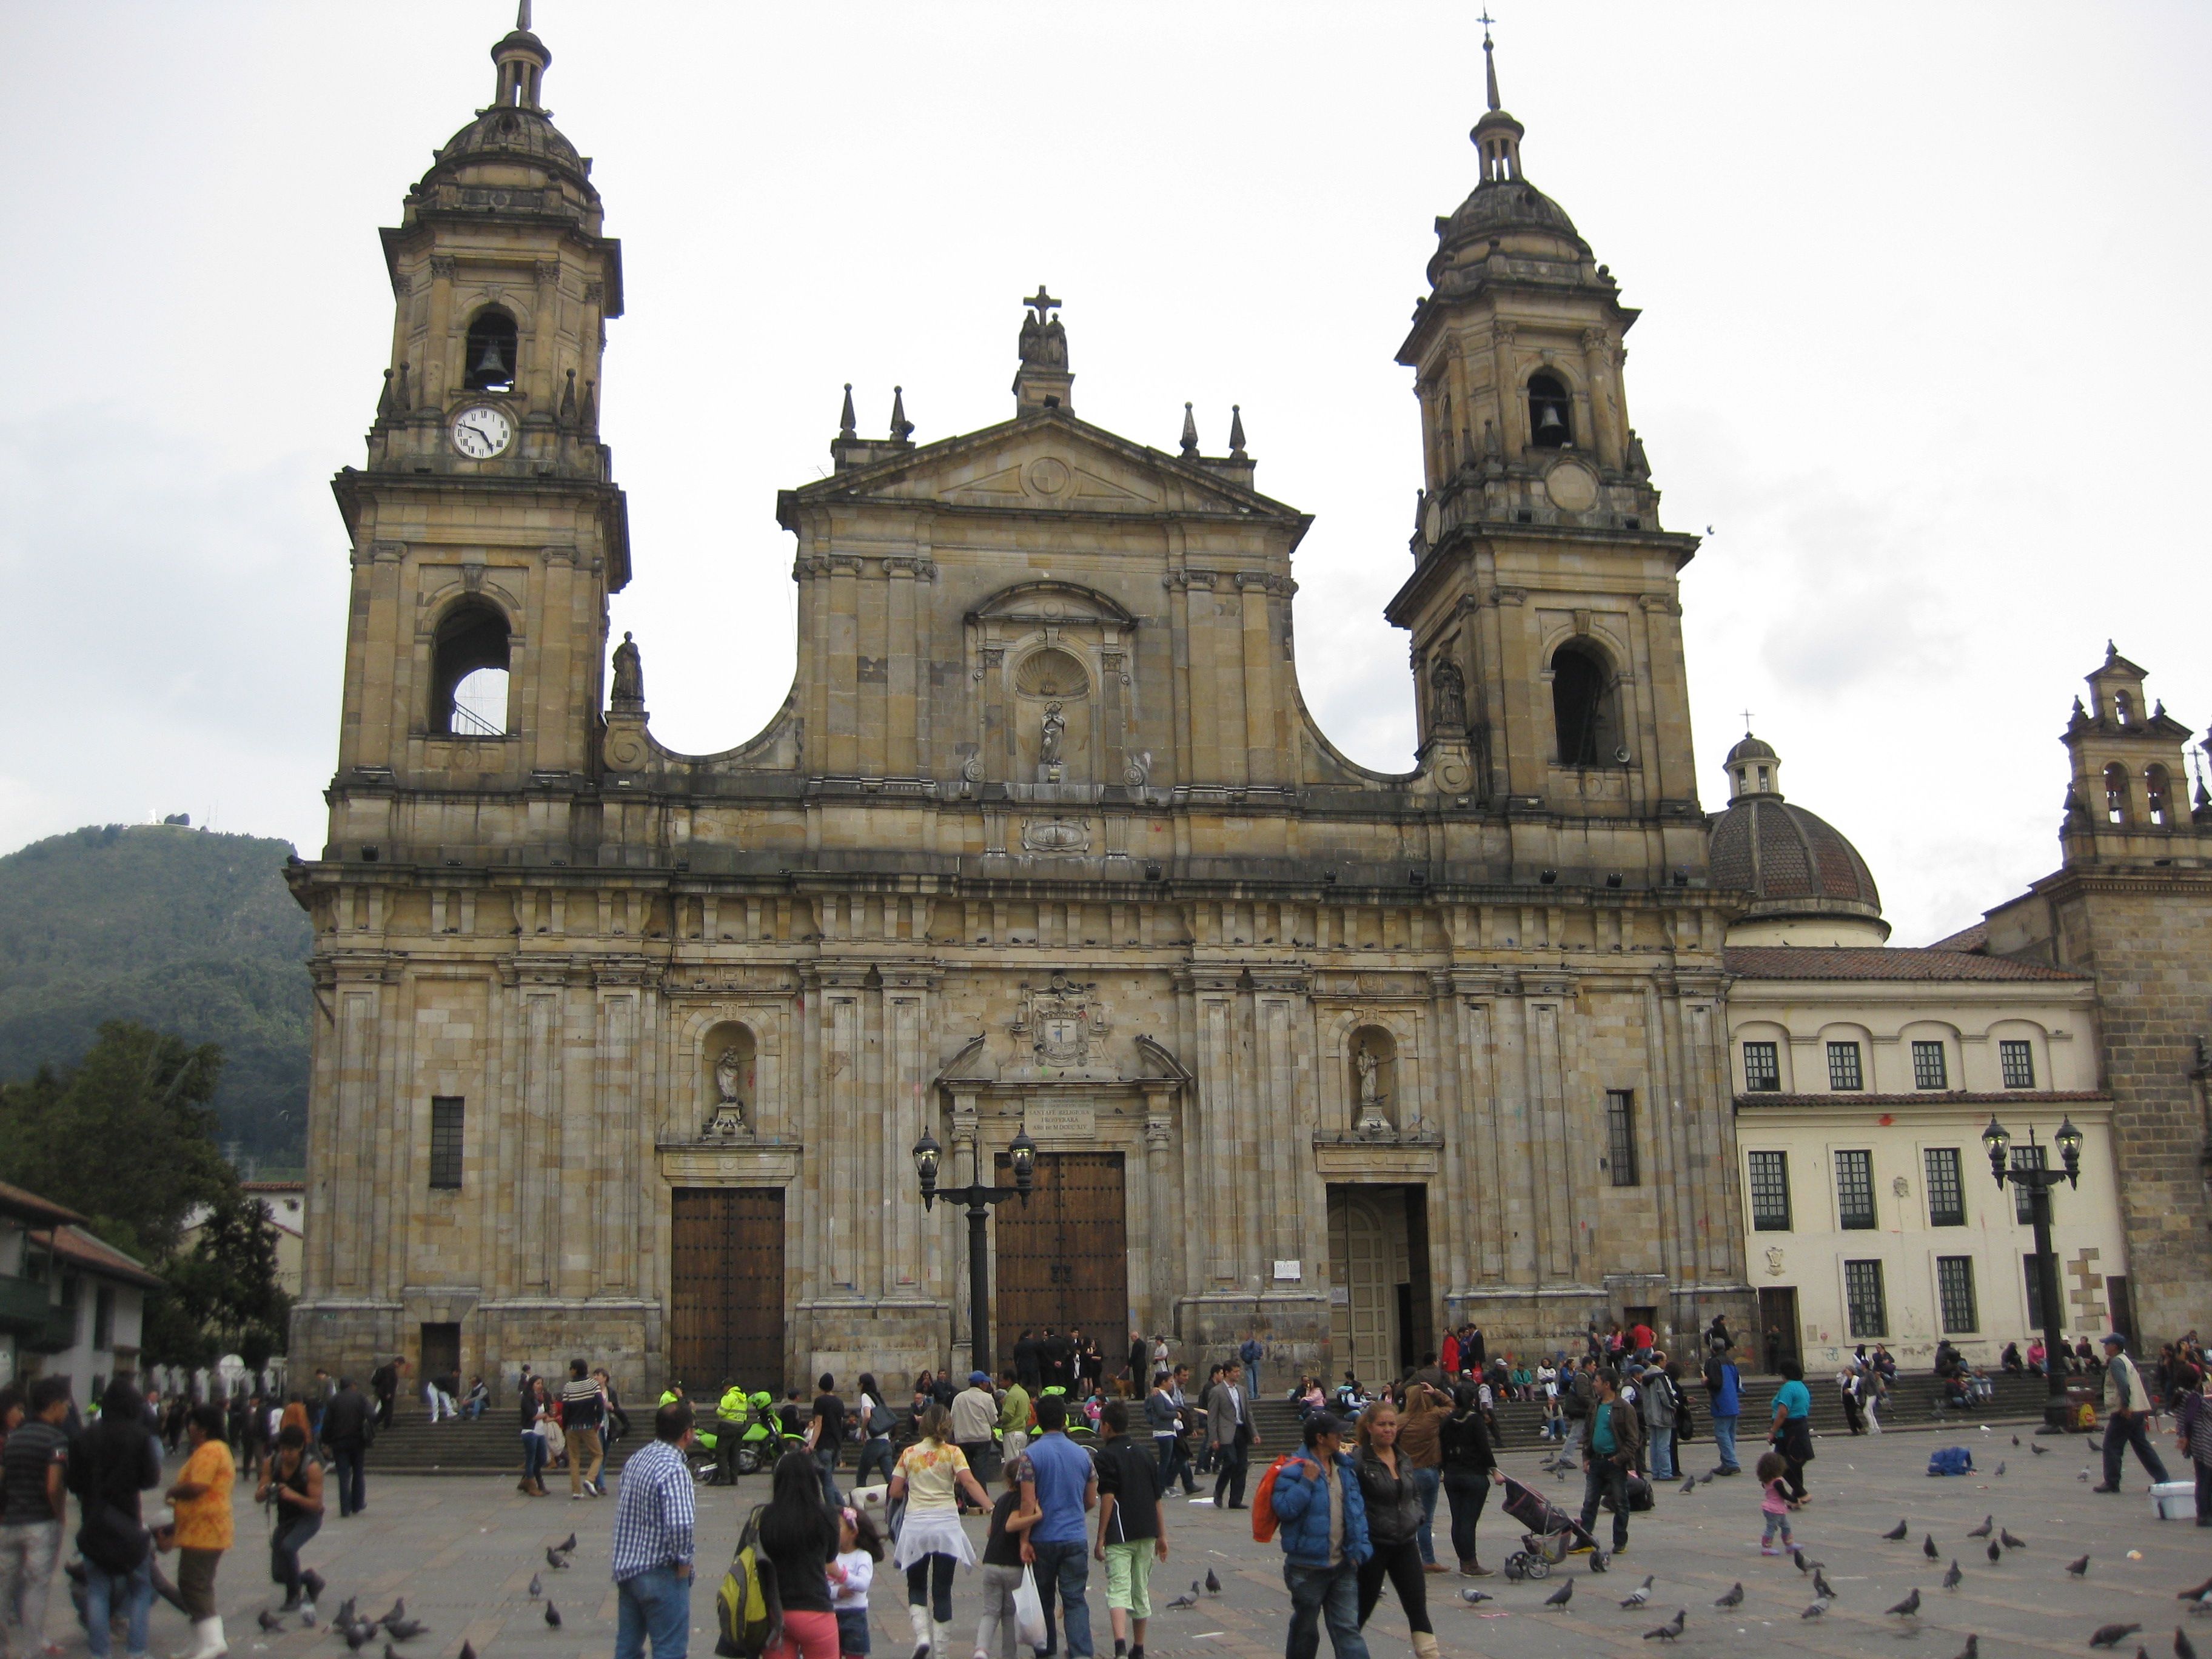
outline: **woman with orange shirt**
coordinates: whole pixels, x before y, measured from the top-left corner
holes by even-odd
[[[217,1659],[228,1652],[215,1595],[215,1580],[221,1557],[234,1543],[232,1498],[236,1471],[225,1437],[225,1412],[220,1405],[202,1403],[191,1407],[185,1431],[191,1452],[178,1480],[166,1493],[174,1514],[174,1539],[179,1555],[178,1585],[186,1615],[192,1620],[196,1644],[183,1659]]]

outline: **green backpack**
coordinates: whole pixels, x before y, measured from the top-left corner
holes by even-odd
[[[772,1567],[759,1542],[758,1524],[764,1506],[756,1506],[747,1518],[731,1565],[717,1593],[719,1634],[715,1652],[724,1659],[757,1659],[766,1645],[772,1622],[766,1578]]]

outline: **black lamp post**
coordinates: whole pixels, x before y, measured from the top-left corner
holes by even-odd
[[[932,1210],[938,1196],[968,1205],[970,1291],[971,1370],[993,1370],[989,1335],[988,1252],[986,1224],[992,1206],[1018,1196],[1025,1203],[1033,1188],[1037,1147],[1024,1128],[1008,1147],[1016,1184],[1010,1188],[975,1181],[963,1188],[940,1188],[937,1182],[943,1150],[927,1127],[912,1151],[926,1210]]]
[[[2070,1427],[2071,1413],[2066,1398],[2062,1349],[2062,1320],[2056,1260],[2051,1243],[2051,1191],[2060,1181],[2077,1187],[2083,1136],[2067,1117],[2056,1136],[2063,1169],[2025,1168],[2014,1165],[2009,1158],[2011,1135],[1993,1117],[1982,1136],[1996,1181],[2002,1188],[2007,1182],[2028,1191],[2045,1353],[2047,1396],[2045,1412],[2046,1429],[2061,1432]]]

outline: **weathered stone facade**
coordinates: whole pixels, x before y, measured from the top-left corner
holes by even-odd
[[[1626,1305],[1679,1328],[1747,1307],[1719,953],[1733,896],[1710,886],[1692,766],[1676,576],[1696,542],[1664,531],[1620,380],[1629,311],[1563,212],[1520,178],[1517,125],[1494,107],[1477,131],[1484,180],[1448,222],[1403,360],[1416,371],[1428,464],[1408,578],[1389,614],[1410,633],[1421,738],[1414,771],[1386,775],[1340,755],[1304,708],[1291,643],[1292,556],[1308,520],[1256,489],[1240,425],[1226,457],[1161,454],[1078,419],[1056,301],[1029,301],[1012,420],[937,444],[858,438],[848,408],[831,476],[780,497],[799,590],[799,665],[791,698],[758,737],[719,756],[677,755],[651,736],[642,659],[626,641],[606,697],[606,600],[630,575],[623,505],[592,418],[605,322],[621,312],[620,262],[583,164],[537,106],[544,47],[525,32],[500,43],[501,99],[443,149],[386,240],[398,302],[392,380],[362,471],[338,478],[355,558],[344,707],[329,844],[293,880],[318,929],[307,1267],[292,1353],[306,1365],[453,1344],[471,1371],[589,1352],[653,1384],[684,1368],[903,1372],[968,1359],[961,1224],[921,1206],[908,1149],[930,1127],[963,1182],[1027,1127],[1061,1185],[996,1216],[1000,1348],[1063,1283],[1112,1351],[1132,1324],[1216,1348],[1258,1324],[1286,1363],[1340,1363],[1355,1313],[1386,1363],[1463,1316],[1504,1342],[1558,1340]],[[1382,1192],[1410,1280],[1399,1316],[1342,1260],[1347,1210]],[[471,726],[465,684],[505,669],[505,717]],[[1109,1236],[1127,1245],[1121,1277],[1069,1258]]]

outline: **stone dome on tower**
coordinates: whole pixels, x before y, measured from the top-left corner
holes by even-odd
[[[553,57],[550,50],[531,28],[529,0],[522,0],[515,28],[489,49],[496,73],[495,99],[436,152],[431,167],[415,189],[418,196],[430,197],[441,185],[477,188],[479,191],[509,193],[515,188],[555,182],[581,204],[597,204],[599,194],[589,181],[590,163],[554,125],[542,103],[543,79]],[[488,199],[466,203],[472,206],[507,206]]]
[[[1730,945],[1881,945],[1891,931],[1881,917],[1878,889],[1864,859],[1845,836],[1818,815],[1784,799],[1778,783],[1780,759],[1773,746],[1747,732],[1725,757],[1731,804],[1710,821],[1711,877],[1715,886],[1750,891],[1752,900],[1728,933]]]
[[[1594,257],[1564,209],[1526,180],[1521,164],[1520,144],[1526,128],[1501,107],[1493,45],[1485,31],[1487,109],[1469,134],[1481,160],[1481,179],[1455,213],[1437,222],[1440,246],[1431,263],[1431,282],[1472,248],[1487,253],[1493,240],[1534,232],[1540,246],[1526,251],[1579,262]]]

